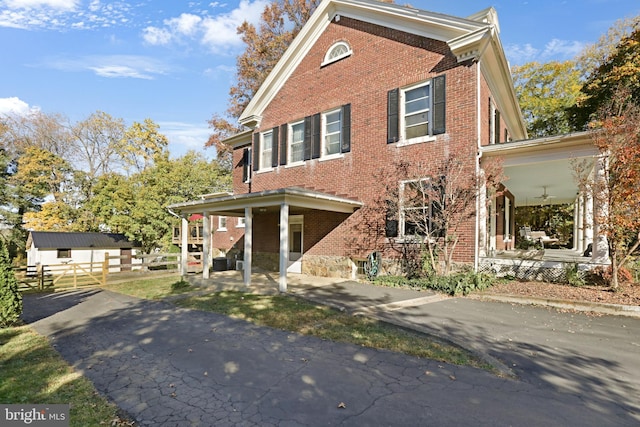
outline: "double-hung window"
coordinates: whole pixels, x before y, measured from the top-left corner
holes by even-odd
[[[440,185],[433,182],[428,178],[400,181],[400,196],[399,229],[401,236],[407,238],[414,237],[418,237],[422,238],[427,237],[431,239],[440,237],[442,233],[442,226],[443,190]]]
[[[273,131],[269,131],[262,134],[262,139],[260,147],[260,169],[267,169],[272,167],[273,143]]]
[[[410,144],[429,141],[436,135],[445,133],[446,117],[446,109],[445,76],[443,75],[407,87],[393,89],[388,92],[387,97],[387,143],[393,143]]]
[[[324,135],[322,157],[340,154],[341,150],[342,119],[341,110],[337,109],[323,114],[324,130]]]
[[[289,157],[288,161],[290,164],[295,163],[302,162],[304,159],[304,132],[305,130],[304,121],[293,123],[290,127],[289,150]]]

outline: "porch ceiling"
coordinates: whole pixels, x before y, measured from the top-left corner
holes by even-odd
[[[594,157],[599,154],[591,140],[588,132],[574,134],[486,146],[482,148],[483,158],[502,158],[504,174],[507,178],[504,184],[514,196],[516,206],[528,206],[569,203],[575,200],[578,191],[578,187],[573,174],[572,161],[586,159],[592,169]],[[546,198],[541,196],[547,194]]]

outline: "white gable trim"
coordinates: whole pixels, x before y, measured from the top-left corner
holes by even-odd
[[[458,61],[476,59],[482,55],[487,46],[497,46],[501,49],[500,43],[495,43],[498,31],[497,17],[494,8],[486,9],[473,15],[468,19],[455,17],[392,4],[366,0],[323,0],[251,100],[239,119],[241,124],[250,128],[258,127],[265,109],[308,53],[316,41],[336,16],[343,16],[449,43],[450,47],[459,54]],[[506,66],[506,60],[502,60],[497,67]],[[521,139],[526,134],[513,136]],[[524,128],[522,124],[513,129]],[[502,52],[497,55],[505,57]]]

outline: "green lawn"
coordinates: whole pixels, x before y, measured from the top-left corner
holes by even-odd
[[[75,371],[66,363],[52,347],[47,339],[25,326],[0,329],[0,402],[7,404],[70,404],[70,426],[84,427],[91,426],[120,426],[129,424],[118,416],[118,408],[97,393],[91,382]]]

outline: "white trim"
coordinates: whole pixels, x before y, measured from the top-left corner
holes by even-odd
[[[352,55],[353,51],[347,41],[338,41],[331,46],[327,51],[324,58],[321,64],[321,68],[327,65],[338,61]],[[333,51],[341,46],[346,46],[346,51],[334,57],[330,57]],[[335,17],[338,18],[338,16]]]

